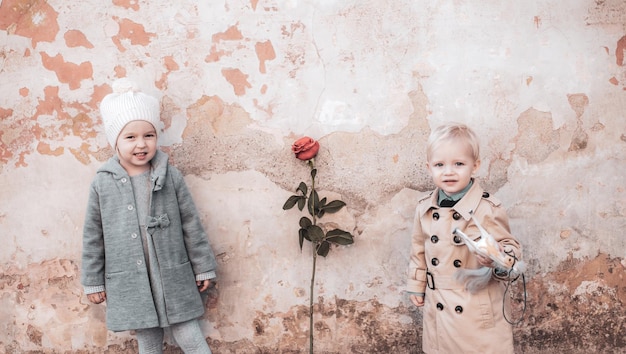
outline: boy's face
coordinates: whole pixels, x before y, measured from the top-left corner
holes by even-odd
[[[475,160],[469,143],[459,140],[447,140],[440,143],[438,147],[433,151],[430,159],[427,163],[427,167],[431,175],[436,186],[442,190],[448,195],[452,195],[459,192],[465,188],[469,183],[473,174],[477,172],[480,166],[480,160]]]
[[[121,131],[117,139],[116,146],[117,154],[120,160],[121,165],[123,166],[130,176],[140,174],[146,171],[150,168],[150,161],[155,156],[157,147],[157,134],[155,129],[151,123],[139,120],[129,122]]]

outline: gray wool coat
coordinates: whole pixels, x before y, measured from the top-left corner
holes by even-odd
[[[106,323],[109,329],[113,331],[158,327],[159,323],[152,295],[131,182],[129,176],[120,164],[118,157],[112,157],[98,171],[91,185],[83,233],[83,242],[81,282],[83,286],[105,286],[107,297]],[[153,239],[162,278],[164,295],[169,323],[174,324],[197,318],[204,313],[204,306],[195,282],[195,274],[214,272],[216,268],[216,260],[190,194],[180,171],[168,163],[168,155],[158,150],[152,161],[152,200],[147,225]]]

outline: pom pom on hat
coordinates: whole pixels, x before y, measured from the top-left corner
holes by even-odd
[[[100,104],[100,112],[103,120],[106,136],[110,145],[115,149],[117,139],[123,128],[131,121],[142,120],[151,123],[158,133],[160,121],[160,102],[154,97],[146,94],[139,91],[138,86],[131,80],[124,78],[115,81],[112,86],[113,92],[105,97]]]

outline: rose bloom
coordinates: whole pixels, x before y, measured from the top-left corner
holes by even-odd
[[[292,146],[292,150],[295,154],[297,158],[305,161],[314,158],[317,154],[319,150],[319,142],[309,137],[303,137],[294,142]]]

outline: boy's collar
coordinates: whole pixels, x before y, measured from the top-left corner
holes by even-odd
[[[473,178],[472,178],[466,187],[462,190],[457,193],[454,194],[449,196],[443,190],[439,189],[438,196],[438,205],[441,206],[442,201],[446,200],[447,201],[453,205],[450,206],[452,206],[462,198],[469,191],[473,184],[474,180]]]
[[[469,220],[471,217],[471,213],[476,210],[483,196],[483,190],[477,181],[471,185],[469,189],[465,194],[463,198],[461,199],[454,205],[453,210],[459,213],[465,220]],[[422,209],[424,214],[431,209],[435,209],[439,208],[438,203],[437,205],[438,200],[439,188],[435,192],[430,194],[430,206]]]

